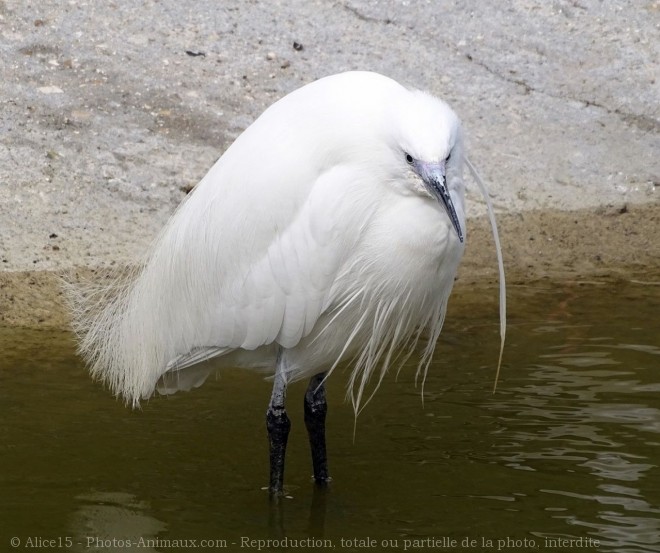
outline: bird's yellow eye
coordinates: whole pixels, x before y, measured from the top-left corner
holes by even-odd
[[[412,165],[414,161],[414,158],[409,154],[405,154],[405,158],[407,163]]]

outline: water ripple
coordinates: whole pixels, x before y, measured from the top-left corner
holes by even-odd
[[[660,480],[658,442],[648,439],[660,432],[660,409],[654,393],[660,391],[660,385],[656,371],[660,347],[606,336],[601,330],[582,325],[551,324],[536,327],[533,332],[540,336],[547,336],[547,347],[537,350],[536,355],[527,357],[526,370],[517,372],[510,381],[511,385],[487,406],[496,413],[504,428],[498,428],[496,450],[500,462],[511,469],[535,473],[539,485],[538,492],[557,498],[544,508],[554,518],[571,526],[585,528],[589,535],[597,537],[603,547],[618,552],[656,551],[660,540],[660,510],[657,499],[657,484]],[[546,487],[542,483],[551,481],[565,484],[560,487]],[[566,340],[558,345],[557,336],[566,335]],[[521,347],[521,356],[530,352]],[[564,474],[562,478],[554,478],[553,474]],[[654,493],[656,502],[647,496]]]

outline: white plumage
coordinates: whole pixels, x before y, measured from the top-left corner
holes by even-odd
[[[367,382],[375,372],[380,376],[427,332],[429,338],[419,367],[425,371],[443,322],[447,302],[463,251],[465,230],[462,139],[459,120],[446,104],[423,92],[408,90],[389,78],[369,72],[349,72],[321,79],[291,93],[270,107],[232,144],[173,215],[139,268],[106,290],[80,294],[74,302],[75,327],[80,336],[80,349],[94,376],[108,383],[113,391],[135,405],[158,387],[166,393],[202,384],[212,365],[195,363],[218,356],[213,366],[242,366],[273,371],[280,361],[285,382],[327,371],[343,360],[354,362],[349,384],[355,409],[359,409]],[[429,166],[445,172],[446,188],[456,221],[426,182],[424,172]]]

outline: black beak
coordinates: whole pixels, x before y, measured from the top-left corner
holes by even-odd
[[[464,237],[457,214],[450,195],[446,185],[446,181],[444,171],[444,164],[429,169],[422,177],[425,181],[430,191],[444,207],[450,219],[460,241],[464,242]]]

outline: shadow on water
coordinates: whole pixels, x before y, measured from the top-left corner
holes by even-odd
[[[290,540],[282,545],[297,549],[330,546],[346,551],[416,548],[455,550],[526,550],[659,551],[660,545],[660,384],[659,285],[561,285],[547,289],[517,287],[510,292],[511,315],[503,376],[495,396],[491,392],[498,342],[495,310],[479,307],[479,298],[456,297],[425,385],[424,405],[414,384],[414,365],[387,379],[358,421],[353,442],[353,412],[343,400],[346,375],[337,373],[329,382],[328,443],[333,481],[326,491],[313,487],[302,414],[303,383],[290,387],[288,407],[293,426],[289,442],[286,481],[290,498],[272,506],[265,491],[268,458],[263,418],[270,391],[260,375],[233,370],[193,392],[149,401],[139,411],[130,411],[86,375],[67,333],[1,329],[0,390],[0,551],[17,542],[23,549],[48,539],[70,551],[124,551],[139,544],[142,551],[184,551],[203,546],[229,550],[278,549],[257,540]]]

